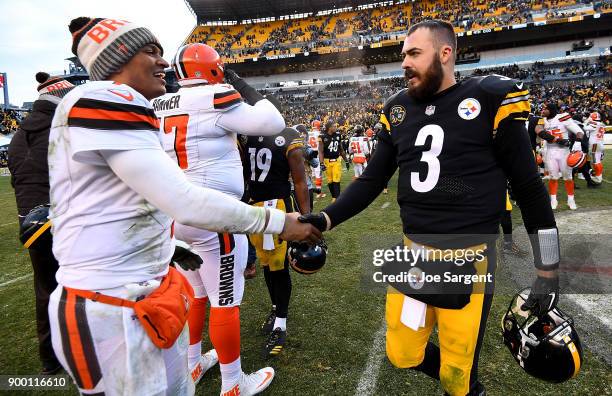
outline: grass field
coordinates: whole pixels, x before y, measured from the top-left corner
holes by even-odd
[[[364,290],[360,284],[362,255],[360,249],[365,239],[388,234],[401,235],[399,211],[395,198],[395,179],[392,180],[389,195],[381,195],[366,211],[325,235],[329,248],[328,264],[320,273],[310,276],[292,273],[293,291],[288,324],[288,344],[285,351],[273,361],[263,361],[259,354],[264,338],[258,334],[259,325],[269,312],[270,304],[261,270],[255,279],[247,281],[242,310],[242,360],[244,370],[248,372],[270,364],[276,369],[276,378],[266,393],[278,395],[354,395],[360,385],[360,394],[393,395],[443,395],[440,385],[421,374],[393,368],[384,355],[383,319],[384,297],[383,293]],[[0,325],[0,374],[33,374],[39,371],[34,314],[34,295],[29,258],[18,242],[14,196],[7,177],[2,177],[0,182],[0,300],[2,307]],[[609,365],[586,349],[584,366],[578,377],[564,384],[552,385],[535,380],[520,369],[503,345],[499,329],[499,321],[507,306],[513,285],[498,283],[498,292],[494,299],[480,360],[480,377],[490,395],[611,395],[612,376]],[[606,182],[597,190],[586,189],[584,181],[576,181],[580,188],[575,195],[579,207],[612,206],[612,184]],[[205,375],[196,394],[207,395],[219,394],[220,386],[220,372],[215,368]],[[560,210],[566,210],[564,188],[560,187]],[[349,183],[352,171],[343,173],[343,186]],[[328,204],[328,198],[316,203],[315,210]],[[606,159],[604,168],[612,171],[612,159]],[[520,222],[518,211],[514,211],[514,222]],[[501,263],[499,271],[507,271]]]

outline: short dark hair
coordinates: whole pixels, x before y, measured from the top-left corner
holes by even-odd
[[[430,30],[433,34],[438,45],[443,44],[451,46],[453,51],[453,54],[456,55],[457,45],[457,41],[453,26],[449,23],[445,21],[434,19],[433,19],[420,22],[411,26],[406,35],[409,36],[417,30],[423,28]]]

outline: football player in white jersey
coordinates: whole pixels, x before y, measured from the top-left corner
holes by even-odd
[[[285,128],[284,119],[275,106],[242,80],[242,84],[235,83],[237,90],[231,85],[224,83],[224,71],[222,62],[216,50],[205,44],[196,43],[183,46],[178,51],[172,63],[180,88],[178,92],[157,98],[152,103],[160,122],[164,149],[183,170],[193,184],[214,189],[240,199],[244,192],[243,169],[237,143],[237,135],[276,135]],[[194,379],[211,366],[205,354],[201,359],[201,340],[208,300],[211,305],[209,323],[209,336],[219,358],[222,381],[221,394],[256,394],[268,387],[274,375],[274,369],[267,367],[249,375],[242,373],[240,357],[240,306],[244,290],[244,275],[248,253],[247,235],[242,234],[220,233],[177,223],[175,227],[176,238],[189,244],[198,252],[204,263],[197,271],[182,271],[194,289],[195,299],[189,318],[190,335],[189,366]],[[252,98],[253,107],[246,103],[243,96]]]
[[[169,66],[162,56],[162,46],[149,30],[123,20],[80,17],[71,22],[69,28],[73,38],[73,51],[87,70],[92,81],[74,88],[59,104],[53,120],[49,139],[50,209],[54,240],[53,252],[59,263],[57,275],[58,287],[50,296],[49,311],[53,347],[59,360],[83,394],[130,395],[192,395],[195,389],[187,367],[188,330],[185,324],[193,292],[180,273],[168,267],[174,252],[172,218],[181,223],[222,232],[280,232],[283,239],[317,241],[318,234],[298,227],[297,216],[249,206],[224,193],[193,185],[162,148],[159,136],[159,123],[149,101],[165,93],[164,69]]]
[[[542,109],[542,116],[545,117],[544,128],[546,132],[554,137],[554,142],[549,142],[547,145],[546,155],[544,159],[546,167],[549,172],[549,191],[552,209],[556,209],[558,204],[557,196],[559,173],[564,178],[567,195],[567,203],[570,209],[573,210],[577,209],[574,196],[574,184],[572,170],[567,164],[567,158],[570,152],[569,145],[570,138],[574,137],[574,143],[570,151],[582,151],[581,144],[581,140],[584,134],[581,128],[577,125],[569,114],[565,113],[558,113],[558,108],[556,104],[552,103],[546,103]]]
[[[319,141],[319,137],[321,133],[321,120],[313,120],[311,124],[312,128],[310,132],[308,132],[308,145],[314,150],[318,153]],[[326,194],[322,192],[322,184],[321,167],[320,163],[315,167],[311,167],[312,171],[312,176],[315,180],[315,191],[317,194],[316,198],[322,198],[326,197]]]
[[[356,125],[353,130],[354,134],[349,140],[349,144],[348,149],[349,153],[353,155],[352,161],[354,165],[354,179],[359,178],[367,166],[367,157],[370,153],[370,146],[369,139],[364,134],[364,128],[360,125]]]
[[[584,123],[585,132],[589,134],[589,148],[592,160],[593,176],[594,181],[601,183],[602,181],[603,167],[602,160],[604,149],[604,145],[605,125],[601,122],[601,118],[599,112],[592,112]]]

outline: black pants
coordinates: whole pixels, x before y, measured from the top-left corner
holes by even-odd
[[[55,277],[58,269],[58,263],[54,257],[50,247],[46,249],[29,249],[34,275],[34,286],[36,301],[36,311],[37,333],[39,341],[39,355],[43,366],[48,364],[53,365],[57,360],[52,347],[48,310],[48,306],[50,294],[54,291],[57,286],[57,282]]]

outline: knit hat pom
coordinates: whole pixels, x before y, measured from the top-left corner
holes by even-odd
[[[38,83],[42,84],[48,80],[50,76],[48,73],[44,72],[38,72],[35,77]]]
[[[87,17],[79,17],[74,19],[70,22],[69,29],[70,33],[74,33],[84,27],[85,25],[91,21],[91,18]]]

